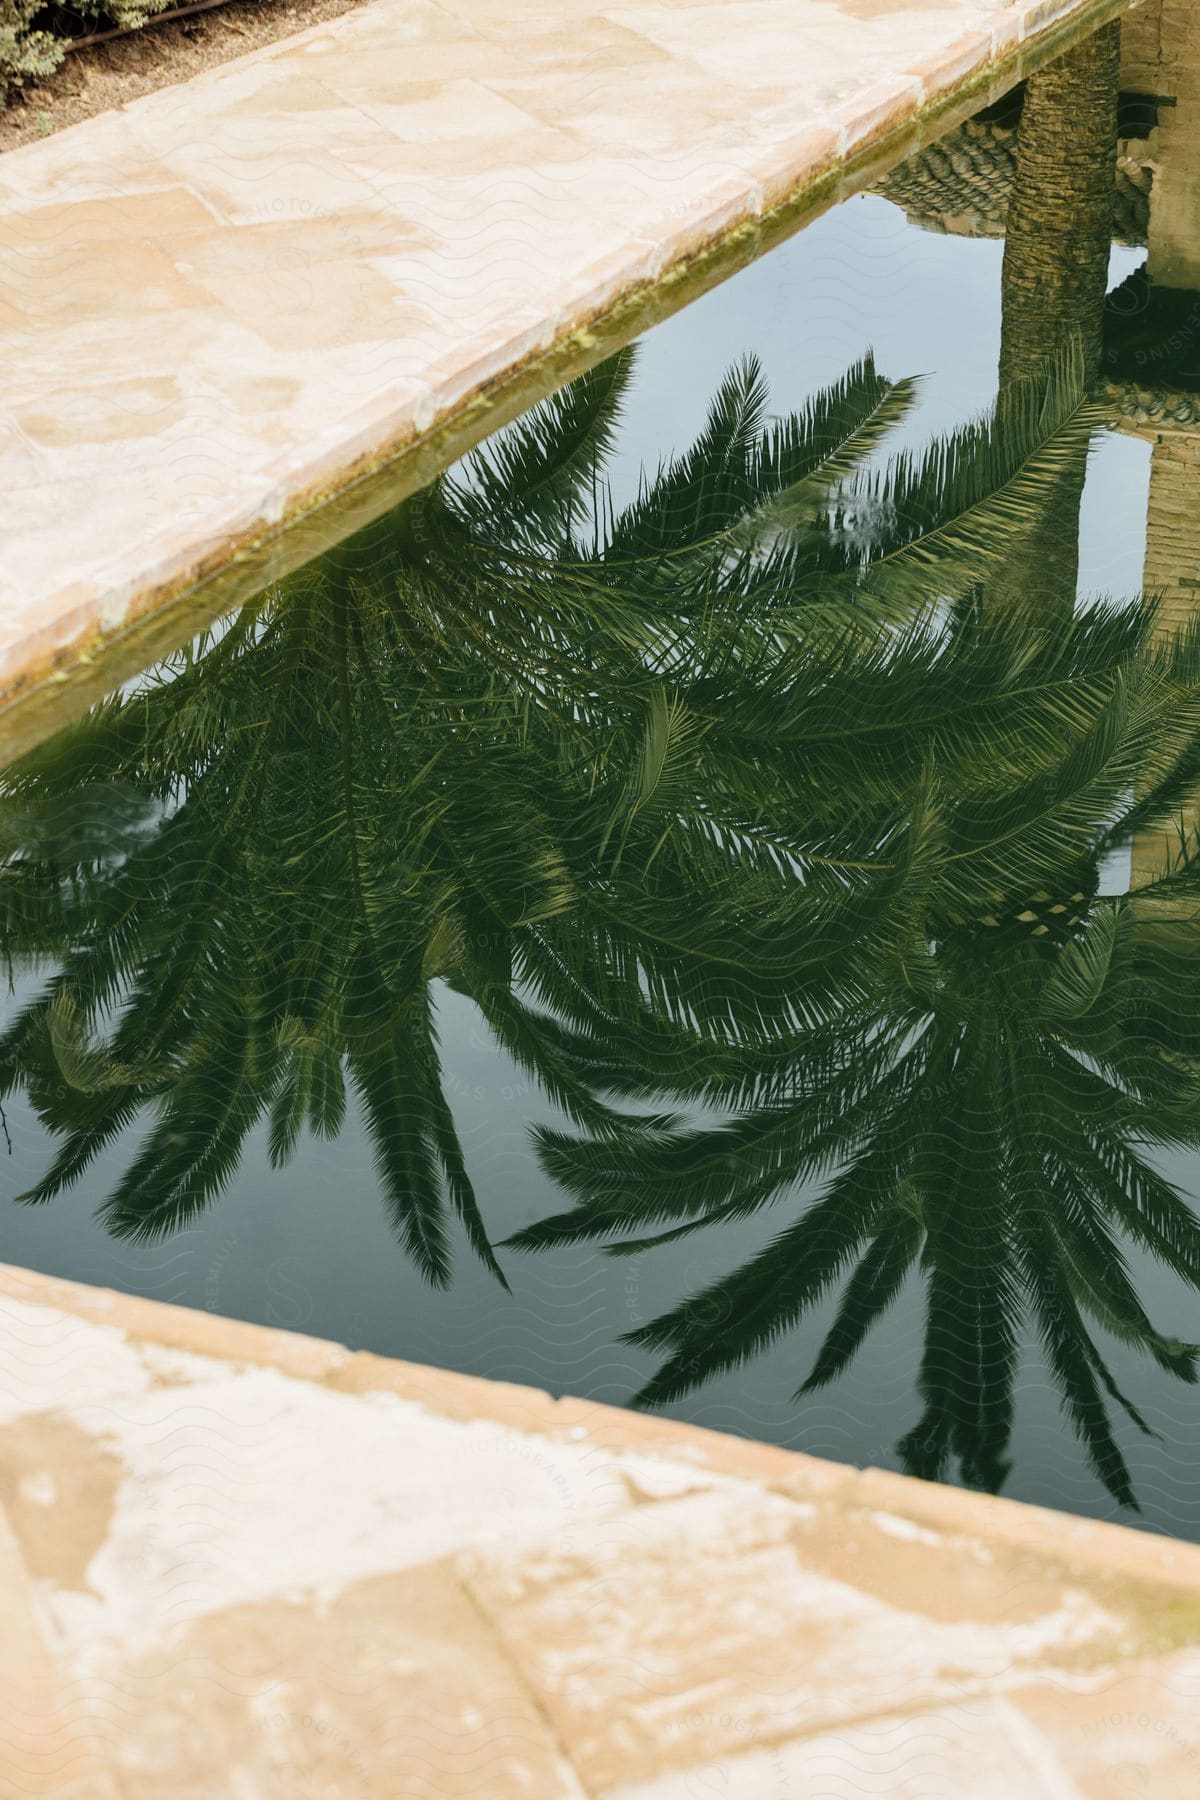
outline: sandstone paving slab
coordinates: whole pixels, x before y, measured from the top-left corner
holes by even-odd
[[[971,1495],[971,1530],[981,1530],[991,1544],[1021,1547],[1031,1539],[1066,1565],[1103,1570],[1113,1578],[1162,1583],[1179,1593],[1200,1597],[1200,1558],[1191,1547],[1167,1537],[1115,1527],[1106,1523],[1048,1509],[1012,1505],[1001,1497],[980,1493]],[[864,1472],[855,1488],[858,1504],[902,1514],[922,1529],[955,1534],[965,1522],[960,1491],[937,1483],[917,1482],[890,1472],[872,1469]]]
[[[460,1559],[464,1575],[551,1714],[591,1792],[634,1783],[642,1769],[735,1755],[742,1744],[829,1734],[862,1720],[1040,1684],[1068,1684],[1172,1636],[1185,1642],[1200,1637],[1200,1608],[1186,1603],[1173,1618],[1160,1597],[1078,1574],[1033,1551],[1001,1556],[979,1541],[936,1539],[901,1516],[842,1510],[835,1533],[822,1509],[762,1494],[754,1499],[719,1491],[681,1498],[604,1522],[581,1552],[483,1548]]]
[[[87,1678],[121,1794],[129,1800],[211,1800],[214,1792],[253,1795],[255,1800],[376,1795],[403,1800],[541,1800],[588,1800],[522,1678],[451,1572],[433,1564],[349,1584],[318,1604],[305,1591],[208,1613],[165,1643],[93,1663]]]
[[[1104,1800],[1115,1793],[1184,1794],[1200,1791],[1200,1650],[1191,1650],[1130,1668],[1110,1667],[1083,1681],[1045,1684],[1013,1692],[1009,1701],[1026,1726],[1032,1726],[1041,1741],[1051,1747],[1057,1764],[1085,1800]]]
[[[5,156],[0,178],[0,699],[9,698],[234,562],[289,521],[476,408],[476,432],[500,420],[512,381],[553,350],[567,373],[598,353],[588,333],[621,306],[634,318],[653,285],[691,270],[732,233],[760,233],[764,214],[829,203],[864,157],[932,118],[967,83],[978,100],[1082,28],[1119,12],[1122,0],[633,0],[375,0],[371,5]]]
[[[776,1800],[774,1796],[1088,1800],[1128,1764],[1127,1792],[1192,1795],[1200,1685],[1200,1551],[1187,1545],[873,1471],[863,1473],[685,1425],[357,1352],[316,1340],[0,1266],[0,1602],[6,1609],[0,1794],[56,1793],[107,1800],[200,1800],[217,1791],[267,1800],[494,1795],[495,1800]]]
[[[33,1586],[18,1543],[4,1513],[0,1509],[0,1797],[4,1800],[23,1800],[35,1796],[62,1796],[64,1800],[119,1800],[118,1792],[105,1768],[86,1713],[83,1694],[50,1653],[36,1609]]]
[[[663,1774],[649,1781],[603,1790],[599,1800],[692,1800],[708,1794],[726,1800],[921,1800],[1053,1800],[1084,1800],[1052,1755],[1006,1701],[986,1698],[934,1711],[888,1715],[807,1739],[723,1755],[684,1771]],[[1106,1800],[1123,1791],[1109,1786]]]

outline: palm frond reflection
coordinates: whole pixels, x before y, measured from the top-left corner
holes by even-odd
[[[1080,354],[1069,350],[1033,382],[1009,385],[995,412],[917,457],[878,458],[916,392],[862,362],[799,414],[771,423],[762,373],[749,361],[726,378],[697,442],[616,504],[609,474],[634,363],[627,352],[573,385],[397,512],[250,605],[225,628],[8,770],[0,787],[0,940],[10,972],[49,971],[0,1041],[0,1097],[20,1085],[59,1147],[26,1201],[52,1200],[140,1119],[141,1142],[102,1207],[113,1231],[140,1240],[178,1228],[221,1194],[260,1125],[276,1167],[360,1110],[395,1233],[428,1281],[449,1281],[453,1225],[504,1282],[447,1098],[436,1022],[439,983],[458,991],[568,1122],[536,1134],[542,1163],[574,1204],[515,1239],[522,1249],[596,1239],[617,1250],[661,1245],[772,1205],[790,1214],[769,1249],[635,1334],[665,1358],[641,1398],[667,1402],[776,1341],[840,1283],[839,1311],[799,1396],[838,1377],[908,1279],[927,1289],[921,1420],[903,1442],[908,1467],[998,1487],[1006,1469],[1019,1345],[1032,1329],[1098,1476],[1120,1501],[1134,1501],[1110,1408],[1141,1416],[1111,1375],[1097,1329],[1192,1381],[1196,1352],[1153,1328],[1126,1264],[1134,1245],[1200,1288],[1200,1224],[1152,1160],[1155,1150],[1198,1144],[1197,846],[1134,895],[1101,895],[1101,868],[1140,832],[1168,828],[1200,783],[1200,631],[1163,639],[1150,606],[1048,605],[1045,569],[1023,603],[1018,555],[1096,426]]]

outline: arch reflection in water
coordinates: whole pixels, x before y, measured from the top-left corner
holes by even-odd
[[[360,1097],[397,1236],[431,1282],[449,1280],[449,1216],[503,1281],[442,1084],[431,990],[452,985],[575,1127],[539,1135],[542,1160],[576,1206],[518,1236],[523,1249],[573,1238],[668,1245],[702,1226],[775,1205],[788,1217],[769,1250],[635,1335],[667,1354],[643,1398],[662,1400],[755,1353],[840,1280],[842,1307],[804,1390],[835,1377],[912,1270],[929,1292],[920,1423],[904,1440],[908,1466],[998,1486],[1005,1472],[1018,1342],[1033,1328],[1097,1473],[1118,1500],[1134,1501],[1108,1409],[1126,1405],[1093,1334],[1097,1327],[1191,1381],[1195,1350],[1158,1333],[1141,1308],[1123,1253],[1140,1245],[1200,1287],[1200,1226],[1145,1151],[1200,1140],[1196,842],[1186,831],[1135,894],[1099,896],[1101,867],[1136,837],[1169,832],[1200,778],[1200,636],[1161,631],[1152,606],[1070,608],[1075,564],[1065,557],[1058,604],[1046,566],[1024,567],[1096,424],[1083,355],[1072,350],[1031,381],[1010,381],[995,415],[917,457],[866,467],[914,394],[863,363],[803,413],[773,425],[753,362],[730,373],[699,440],[617,509],[603,479],[633,358],[606,363],[405,507],[243,611],[228,627],[9,769],[3,783],[3,942],[10,973],[53,970],[0,1043],[0,1090],[25,1089],[59,1149],[26,1200],[51,1201],[139,1114],[148,1133],[103,1208],[114,1232],[144,1238],[178,1227],[223,1190],[253,1125],[269,1118],[272,1160],[286,1162],[305,1131],[337,1134],[350,1084]],[[700,1101],[725,1116],[697,1126],[680,1115]],[[816,1176],[826,1189],[805,1207],[794,1189]]]

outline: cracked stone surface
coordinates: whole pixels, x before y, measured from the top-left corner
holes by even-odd
[[[879,1471],[854,1471],[760,1444],[513,1386],[350,1352],[343,1347],[0,1266],[0,1797],[66,1795],[72,1800],[210,1800],[215,1787],[240,1799],[697,1800],[894,1797],[904,1800],[1098,1800],[1129,1792],[1183,1800],[1200,1786],[1200,1548]]]
[[[580,332],[737,229],[758,230],[762,214],[819,188],[822,204],[838,196],[838,172],[911,128],[966,83],[1010,82],[1066,28],[1110,16],[1120,0],[478,0],[375,0],[373,4],[4,156],[0,164],[0,696],[11,696],[179,594],[314,502],[455,417],[554,346],[581,345]]]

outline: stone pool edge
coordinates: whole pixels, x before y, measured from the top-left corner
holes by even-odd
[[[17,639],[6,642],[0,627],[0,717],[4,722],[39,689],[50,689],[49,707],[59,716],[53,686],[162,614],[192,610],[207,620],[297,564],[293,553],[275,548],[295,537],[313,555],[305,527],[323,544],[321,519],[348,506],[366,518],[413,491],[448,461],[538,397],[750,260],[819,211],[854,191],[878,169],[952,121],[952,112],[1000,91],[1076,36],[1126,12],[1131,0],[1015,0],[986,27],[937,46],[896,84],[877,82],[817,122],[798,118],[795,133],[761,160],[751,178],[729,177],[699,198],[691,218],[661,243],[638,242],[601,261],[593,285],[573,296],[566,319],[561,305],[502,345],[464,347],[461,363],[426,393],[308,461],[297,460],[271,492],[251,496],[217,539],[211,528],[163,565],[74,600],[65,593]],[[101,114],[57,135],[83,145],[111,114]],[[260,61],[295,39],[285,39],[226,65],[225,71]],[[26,171],[42,147],[34,144],[8,154],[26,158]],[[16,751],[43,734],[16,728]],[[346,534],[331,522],[328,542]],[[384,487],[387,502],[367,497]]]
[[[1200,1694],[1200,1546],[873,1469],[859,1470],[757,1442],[586,1401],[354,1351],[330,1342],[0,1264],[0,1791],[101,1800],[199,1793],[185,1764],[257,1770],[255,1792],[341,1793],[348,1773],[363,1796],[489,1793],[489,1800],[679,1800],[719,1757],[737,1795],[808,1792],[836,1766],[849,1794],[872,1776],[956,1779],[1000,1755],[1012,1790],[1043,1800],[1105,1792],[1083,1778],[1099,1730],[1108,1765],[1136,1758],[1160,1800],[1193,1792],[1195,1698]],[[871,1644],[877,1667],[850,1678],[842,1721],[820,1719],[829,1674]],[[348,1518],[336,1471],[358,1453],[366,1487]],[[296,1533],[300,1573],[259,1568],[263,1545],[288,1545]],[[431,1720],[412,1742],[397,1727],[406,1702]],[[299,1436],[312,1497],[290,1471]],[[360,1639],[381,1661],[346,1667]],[[103,1492],[126,1456],[123,1496]]]
[[[480,1420],[555,1437],[576,1437],[580,1423],[609,1449],[654,1452],[782,1492],[835,1494],[869,1505],[892,1505],[912,1515],[950,1527],[956,1522],[1001,1541],[1042,1547],[1080,1564],[1172,1585],[1200,1597],[1200,1545],[1122,1525],[875,1468],[839,1463],[757,1440],[566,1394],[556,1397],[543,1389],[384,1356],[281,1327],[262,1326],[227,1315],[75,1281],[0,1262],[0,1327],[9,1301],[22,1301],[109,1325],[131,1337],[237,1365],[265,1367],[342,1392],[398,1394],[451,1418]]]

